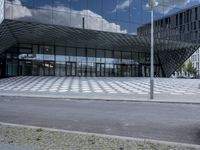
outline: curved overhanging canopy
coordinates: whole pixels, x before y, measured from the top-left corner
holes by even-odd
[[[100,49],[122,50],[140,52],[145,52],[150,53],[150,38],[146,37],[142,37],[134,35],[108,32],[89,30],[85,29],[81,29],[64,26],[53,25],[43,24],[32,22],[28,22],[12,20],[4,20],[0,26],[0,53],[12,46],[18,43],[53,45],[79,47],[95,48]],[[157,54],[160,59],[165,75],[169,76],[200,47],[200,44],[196,44],[192,43],[159,39],[155,39],[155,54]]]

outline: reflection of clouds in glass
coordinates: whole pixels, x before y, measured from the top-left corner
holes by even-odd
[[[157,0],[158,4],[159,2],[159,7],[158,5],[157,10],[161,13],[167,13],[172,9],[177,8],[181,8],[192,1],[193,0],[173,0],[175,1],[169,0]],[[123,10],[127,8],[131,5],[132,2],[134,6],[134,3],[136,3],[132,0],[124,0],[124,1],[116,5],[115,9],[111,12],[116,12],[118,10]],[[200,0],[196,0],[199,1],[200,1]]]
[[[14,0],[17,2],[16,3],[20,4],[19,7],[13,7],[13,12],[15,20],[16,19],[30,18],[36,21],[47,23],[51,23],[51,17],[52,17],[48,10],[57,10],[53,12],[53,23],[59,25],[67,25],[69,26],[81,28],[82,26],[82,22],[83,16],[85,19],[85,29],[101,30],[110,32],[127,33],[127,29],[122,30],[120,25],[116,24],[117,23],[112,23],[103,18],[102,16],[97,14],[90,10],[83,10],[79,11],[71,9],[67,7],[63,6],[52,7],[48,5],[46,5],[42,7],[44,9],[28,9],[27,7],[23,6],[19,0]]]
[[[0,0],[0,23],[3,21],[4,17],[4,0]]]
[[[13,16],[16,18],[27,17],[27,16],[31,17],[32,15],[30,11],[27,7],[23,6],[22,5],[21,1],[19,0],[14,0],[16,4],[20,4],[16,6],[19,6],[17,7],[12,7],[13,11]]]
[[[172,0],[174,1],[170,0],[158,0],[156,1],[160,4],[156,7],[156,11],[163,14],[167,14],[167,13],[175,8],[181,8],[185,6],[189,3],[193,1],[197,1],[200,2],[200,0]],[[131,0],[123,0],[121,3],[117,4],[115,8],[112,12],[114,13],[118,11],[122,11],[130,7],[131,4],[133,3],[134,6],[135,1]],[[146,2],[149,0],[145,0]],[[146,7],[146,6],[147,5],[143,6]]]
[[[169,0],[163,0],[165,1],[161,0],[157,0],[159,4],[156,9],[156,11],[160,12],[158,13],[166,14],[168,13],[175,8],[181,8],[185,6],[193,0],[173,0],[175,1]]]
[[[112,12],[116,12],[118,10],[123,10],[129,7],[133,0],[125,0],[119,4],[117,4],[115,8]]]

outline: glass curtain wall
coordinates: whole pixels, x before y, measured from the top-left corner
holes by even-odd
[[[7,19],[11,19],[20,20],[50,24],[61,25],[79,28],[82,28],[83,24],[83,17],[84,19],[84,27],[87,29],[98,30],[102,31],[115,32],[127,34],[137,34],[137,28],[142,25],[146,23],[150,22],[150,13],[149,9],[146,5],[148,2],[148,0],[5,0],[5,7],[6,11],[5,16]],[[159,0],[159,5],[155,11],[155,19],[161,18],[170,13],[176,12],[182,9],[178,6],[185,3],[183,2],[175,0],[166,1],[162,0]],[[0,0],[1,4],[3,0]]]
[[[55,75],[58,76],[64,76],[66,75],[65,66],[66,61],[65,52],[66,54],[65,49],[65,47],[56,47],[55,54]]]
[[[37,45],[33,45],[19,44],[18,46],[11,48],[5,52],[6,58],[6,76],[18,76],[16,75],[28,76],[82,76],[115,77],[148,77],[150,74],[150,57],[148,53],[140,53],[122,50],[123,51],[109,50],[97,49],[83,48],[67,47],[55,46]],[[155,76],[163,76],[161,66],[158,58],[155,54]]]
[[[0,0],[0,23],[3,21],[4,17],[4,0]]]

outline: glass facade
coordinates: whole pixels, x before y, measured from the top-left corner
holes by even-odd
[[[0,0],[0,23],[3,21],[4,17],[4,0]]]
[[[137,28],[143,24],[150,22],[150,14],[149,9],[146,5],[148,0],[11,0],[5,0],[5,4],[6,12],[5,17],[8,19],[12,19],[29,21],[50,24],[61,25],[79,28],[83,27],[87,29],[122,33],[137,34]],[[174,0],[158,0],[160,5],[156,8],[155,15],[155,19],[163,17],[168,14],[181,9],[177,7],[181,5],[181,2]]]
[[[169,15],[160,19],[156,20],[154,20],[154,37],[156,38],[167,39],[175,41],[182,41],[194,43],[200,43],[200,5],[198,5],[191,7],[192,8],[182,10],[177,13],[172,14],[174,15]],[[138,35],[143,36],[150,36],[151,32],[151,24],[149,23],[138,28]]]
[[[40,45],[18,44],[18,45],[9,49],[5,52],[6,58],[6,76],[15,76],[19,75],[28,76],[32,75],[35,76],[91,76],[122,77],[148,77],[150,74],[150,58],[149,54],[145,53],[139,53],[127,51],[120,51],[108,50],[96,49],[82,48],[68,47],[52,46]],[[162,76],[162,69],[158,58],[155,54],[155,76]]]

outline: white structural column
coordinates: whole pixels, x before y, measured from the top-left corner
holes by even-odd
[[[150,82],[150,99],[153,99],[154,97],[154,27],[153,18],[154,14],[153,16],[154,12],[152,7],[151,9],[151,67]]]
[[[153,99],[154,97],[154,7],[158,5],[159,4],[155,1],[157,0],[149,0],[149,4],[148,4],[151,9],[151,66],[150,81],[150,99]]]

